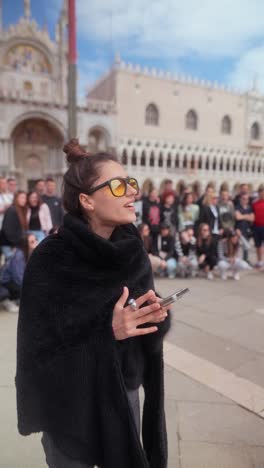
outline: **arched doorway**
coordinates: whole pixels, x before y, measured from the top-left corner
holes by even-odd
[[[19,186],[27,191],[33,184],[35,180],[51,175],[59,180],[62,174],[64,157],[62,152],[63,140],[63,136],[60,131],[53,124],[42,118],[30,118],[19,123],[13,131],[11,137],[13,142],[14,152],[14,159],[16,174]]]
[[[88,136],[88,151],[92,152],[105,151],[109,150],[110,148],[110,138],[108,133],[107,130],[102,127],[94,127],[90,129]]]

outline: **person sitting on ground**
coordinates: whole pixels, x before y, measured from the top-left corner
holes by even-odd
[[[157,249],[153,248],[152,238],[148,224],[144,223],[143,223],[138,226],[138,230],[146,251],[147,251],[148,255],[151,265],[153,273],[156,274],[164,271],[165,273],[166,269],[167,265],[166,266],[166,261],[161,259],[157,254]]]
[[[197,256],[199,269],[204,272],[209,280],[214,280],[213,270],[217,263],[217,244],[215,239],[213,237],[209,225],[205,223],[201,223],[199,226],[197,240],[196,252]]]
[[[174,240],[174,236],[170,235],[170,225],[166,222],[162,222],[160,228],[160,235],[158,236],[157,245],[158,249],[157,254],[162,260],[166,262],[166,269],[159,272],[162,277],[167,275],[169,279],[174,279],[176,275],[177,263],[175,256]]]
[[[18,312],[18,306],[16,302],[20,297],[25,268],[28,260],[31,254],[37,245],[37,241],[36,237],[32,234],[28,234],[21,238],[20,242],[15,249],[13,254],[6,263],[3,267],[1,273],[0,282],[1,286],[5,288],[8,292],[8,297],[1,302],[1,306],[7,310],[11,312]]]
[[[36,191],[32,191],[28,193],[28,209],[27,213],[28,227],[29,231],[27,232],[34,234],[38,241],[39,242],[43,240],[48,234],[50,230],[53,226],[49,207],[46,203],[42,202],[42,200]]]
[[[218,245],[218,267],[220,271],[221,278],[226,281],[229,270],[235,280],[240,280],[240,271],[244,270],[251,269],[247,262],[242,259],[240,255],[240,247],[241,245],[239,236],[236,231],[227,230],[224,233],[223,237],[219,240]]]
[[[177,256],[179,273],[182,278],[187,277],[195,277],[197,273],[198,264],[197,260],[196,251],[196,239],[194,236],[194,232],[192,228],[189,228],[179,233],[176,234],[175,248]]]
[[[27,196],[26,192],[20,190],[15,194],[13,202],[11,206],[6,210],[3,221],[1,233],[1,238],[2,252],[4,256],[6,261],[12,256],[14,248],[19,245],[22,238],[25,234],[27,230],[28,226],[26,215],[27,213]]]

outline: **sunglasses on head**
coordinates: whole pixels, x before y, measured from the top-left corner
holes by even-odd
[[[134,178],[129,177],[125,178],[117,177],[109,180],[95,187],[84,193],[86,193],[89,195],[104,187],[108,186],[113,196],[117,197],[121,197],[127,194],[127,187],[128,185],[132,187],[136,192],[137,195],[139,192],[139,188],[137,180]]]

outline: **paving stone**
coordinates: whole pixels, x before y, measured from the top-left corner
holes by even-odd
[[[250,446],[264,446],[264,421],[257,416],[235,405],[226,405],[201,403],[178,402],[178,409],[181,440],[206,442],[222,444],[244,444]]]
[[[174,327],[173,331],[168,338],[168,341],[172,342],[178,346],[194,354],[210,361],[228,370],[233,370],[239,367],[246,362],[252,361],[256,356],[255,352],[252,352],[229,340],[221,338],[189,325],[178,322]]]
[[[177,401],[204,402],[214,403],[233,404],[233,402],[210,389],[177,371],[166,364],[165,369],[165,389],[166,399],[173,399]]]
[[[247,447],[243,446],[221,445],[205,443],[190,442],[182,441],[181,444],[181,468],[260,468],[260,465],[254,465],[250,452]]]

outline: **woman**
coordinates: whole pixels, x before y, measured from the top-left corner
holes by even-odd
[[[27,232],[34,234],[38,241],[39,242],[44,239],[52,228],[52,223],[51,216],[49,208],[47,204],[42,202],[40,197],[37,192],[33,191],[28,193],[28,210],[27,215],[28,225],[29,231]]]
[[[178,217],[179,215],[179,230],[180,232],[189,228],[189,227],[194,228],[195,228],[199,218],[199,214],[200,210],[198,205],[193,203],[193,194],[190,192],[186,193],[185,193],[181,204],[179,208]]]
[[[167,265],[166,266],[166,261],[162,259],[158,256],[158,252],[156,248],[155,250],[153,246],[152,238],[148,224],[144,223],[141,223],[138,227],[139,234],[142,240],[150,261],[153,273],[156,274],[165,273]]]
[[[23,237],[17,247],[14,251],[12,256],[8,260],[4,266],[1,272],[1,277],[0,282],[1,286],[5,288],[8,292],[8,297],[1,304],[8,310],[13,312],[17,312],[18,308],[16,302],[20,297],[23,278],[26,264],[31,254],[37,245],[37,240],[33,234],[28,234]]]
[[[163,337],[169,328],[167,310],[161,308],[153,287],[151,267],[142,242],[135,226],[135,210],[133,205],[138,189],[137,181],[129,177],[113,155],[106,153],[89,155],[73,140],[65,147],[69,168],[64,176],[63,200],[65,209],[64,223],[57,233],[46,238],[37,248],[30,259],[24,277],[18,327],[17,364],[16,384],[17,389],[18,425],[20,433],[26,435],[39,431],[43,432],[42,440],[49,468],[87,468],[95,465],[105,468],[166,468],[167,450],[163,396],[163,370],[162,347]],[[142,383],[145,391],[143,422],[143,451],[139,436],[139,409],[138,388]]]
[[[5,213],[2,226],[1,235],[1,239],[2,251],[4,255],[6,260],[7,260],[12,256],[14,248],[19,244],[28,227],[26,213],[27,215],[27,196],[26,192],[20,190],[14,195],[14,199],[12,204]]]
[[[214,279],[213,273],[213,269],[217,263],[217,245],[211,233],[209,225],[205,223],[199,224],[198,235],[197,240],[196,251],[198,262],[198,266],[200,270],[205,272],[209,281]]]
[[[227,273],[230,271],[232,275],[235,280],[240,280],[240,271],[248,269],[251,269],[247,262],[242,259],[240,255],[240,241],[238,233],[234,231],[227,230],[224,234],[223,238],[219,241],[218,246],[218,267],[220,271],[221,277],[223,280],[227,280]]]

